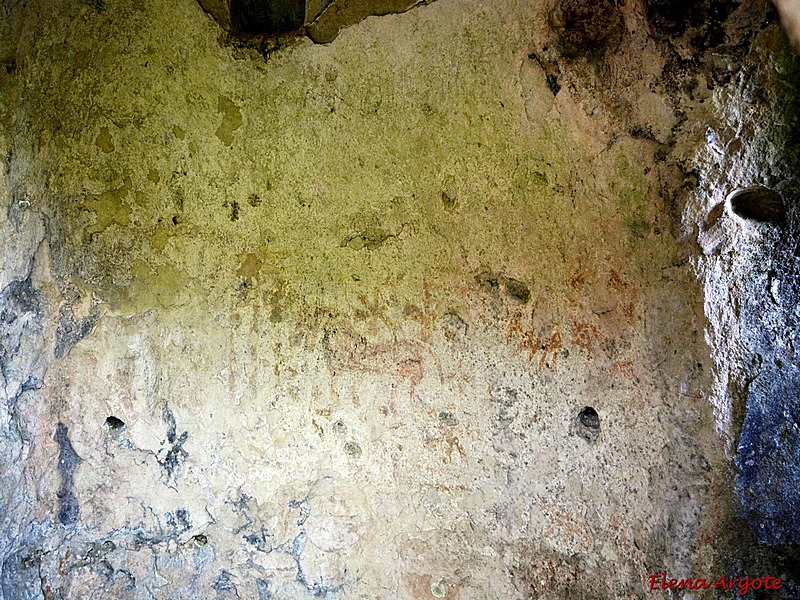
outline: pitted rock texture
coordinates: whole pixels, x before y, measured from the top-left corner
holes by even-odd
[[[709,123],[705,145],[697,152],[701,184],[686,211],[703,250],[696,264],[705,286],[705,304],[710,326],[706,334],[717,361],[714,401],[720,429],[729,439],[736,466],[736,493],[756,539],[779,547],[782,543],[796,561],[796,544],[800,542],[800,523],[797,519],[800,447],[800,425],[797,421],[797,342],[800,283],[798,276],[798,191],[795,174],[798,166],[797,84],[800,70],[797,59],[781,34],[767,28],[756,37],[739,75],[714,93],[714,120]],[[771,124],[767,127],[755,126],[755,120]]]
[[[643,2],[605,3],[593,14],[612,29],[589,26],[575,2],[442,0],[399,15],[363,20],[323,46],[302,38],[267,53],[220,44],[220,28],[194,0],[90,3],[34,1],[7,9],[3,27],[2,126],[2,326],[4,390],[0,426],[4,457],[0,543],[2,598],[592,598],[641,597],[651,572],[704,577],[751,566],[737,537],[741,527],[725,444],[717,431],[724,398],[713,408],[727,354],[704,340],[703,296],[691,258],[699,252],[686,218],[709,119],[726,111],[715,90],[738,81],[732,59],[771,64],[748,45],[756,35],[776,49],[784,38],[762,2],[744,2],[715,22],[665,28]],[[720,26],[736,44],[716,46]],[[772,180],[746,183],[786,191]]]

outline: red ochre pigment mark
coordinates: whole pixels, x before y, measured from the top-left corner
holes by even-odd
[[[575,322],[572,326],[571,330],[572,340],[573,344],[586,350],[589,354],[593,354],[595,344],[601,341],[601,336],[598,328],[593,324],[586,322]]]
[[[558,540],[582,551],[588,551],[592,546],[594,539],[590,528],[583,515],[566,509],[557,502],[553,501],[545,503],[542,507],[544,515],[549,522],[545,530],[545,536],[549,539]]]
[[[410,399],[414,399],[416,388],[426,376],[426,357],[430,357],[430,361],[435,368],[440,381],[444,381],[440,364],[426,343],[411,339],[388,342],[371,343],[351,330],[338,330],[326,333],[321,345],[326,349],[328,368],[334,377],[337,373],[350,372],[355,373],[358,377],[353,389],[355,405],[360,405],[360,400],[357,396],[357,390],[366,375],[392,378],[397,383],[406,381],[410,389]]]
[[[589,273],[579,270],[571,278],[569,284],[572,289],[576,291],[585,285],[589,279],[591,275]]]
[[[546,366],[554,367],[557,360],[558,354],[562,348],[562,338],[560,329],[555,325],[549,337],[544,337],[537,335],[532,331],[524,331],[520,323],[520,317],[518,313],[512,318],[509,330],[509,337],[515,338],[520,348],[529,352],[529,362],[532,362],[537,355],[541,353],[539,364],[540,368]],[[552,357],[552,361],[548,360]]]
[[[430,437],[423,440],[423,444],[426,448],[431,449],[441,447],[443,451],[443,455],[442,460],[445,465],[451,463],[454,451],[457,451],[463,461],[467,459],[467,455],[458,438],[452,432],[444,432],[441,436]]]
[[[634,362],[633,360],[623,360],[621,361],[615,361],[609,369],[610,375],[619,375],[628,379],[633,379],[635,378],[633,370]]]
[[[62,576],[66,576],[67,574],[65,567],[65,562],[70,558],[71,550],[68,546],[64,556],[59,558],[58,565],[58,571]]]
[[[634,302],[630,302],[625,305],[624,309],[624,313],[627,318],[628,322],[632,324],[633,322],[636,310],[636,305]]]
[[[665,572],[648,575],[649,590],[684,590],[712,589],[735,590],[740,596],[744,596],[751,591],[760,589],[771,590],[777,590],[782,588],[782,579],[772,576],[765,576],[751,579],[747,577],[737,578],[722,576],[715,580],[703,578],[687,579],[668,578]]]
[[[624,282],[624,281],[616,270],[611,269],[607,280],[608,286],[617,291],[622,291],[628,287],[628,284]]]

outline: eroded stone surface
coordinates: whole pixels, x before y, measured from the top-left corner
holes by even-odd
[[[4,466],[0,588],[6,597],[206,598],[604,598],[641,596],[651,572],[703,576],[729,569],[730,488],[726,459],[708,399],[715,392],[701,300],[680,218],[695,176],[691,160],[705,138],[712,88],[733,82],[734,67],[721,58],[745,51],[711,45],[703,27],[653,36],[652,15],[638,2],[609,7],[616,34],[608,43],[566,32],[547,3],[444,1],[347,28],[328,46],[301,39],[264,57],[219,45],[219,29],[193,0],[63,4],[8,17],[5,52],[17,65],[3,81],[1,101],[14,110],[2,127],[3,268],[4,401],[0,412]],[[725,25],[729,35],[749,39],[765,20],[763,3],[744,3]],[[718,214],[709,231],[728,222]],[[780,35],[774,22],[762,36]]]
[[[798,285],[797,276],[797,190],[794,181],[797,162],[797,60],[781,34],[770,28],[757,35],[739,77],[714,92],[715,125],[707,131],[705,146],[699,151],[698,162],[703,180],[686,213],[699,223],[698,213],[722,202],[727,194],[726,212],[712,210],[700,229],[699,239],[706,252],[696,265],[704,281],[706,310],[710,323],[707,336],[717,362],[714,400],[720,428],[729,439],[736,466],[736,493],[756,539],[774,546],[772,552],[744,550],[739,569],[753,568],[746,563],[797,565],[796,545],[800,538],[796,517],[798,473],[798,428],[794,416],[797,404],[796,342]],[[770,128],[757,131],[753,119],[773,124]]]

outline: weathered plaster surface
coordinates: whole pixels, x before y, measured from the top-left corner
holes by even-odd
[[[540,2],[441,0],[402,15],[368,18],[323,47],[303,38],[269,56],[220,45],[218,25],[193,1],[109,2],[66,2],[7,18],[7,55],[16,61],[2,80],[3,216],[3,449],[2,594],[7,598],[504,598],[603,598],[640,596],[650,572],[703,576],[721,569],[720,530],[728,512],[728,470],[709,401],[713,383],[700,294],[680,218],[692,181],[688,160],[701,137],[712,81],[700,75],[691,94],[669,89],[678,50],[650,35],[644,7],[633,1],[612,15],[613,35],[591,38],[592,55],[581,56],[582,38],[558,34],[565,21]],[[751,27],[762,4],[742,8],[735,23]],[[577,417],[585,406],[596,408],[600,424]]]

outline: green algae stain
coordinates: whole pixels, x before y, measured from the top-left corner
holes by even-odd
[[[611,182],[611,188],[619,213],[620,222],[627,233],[629,241],[634,244],[647,238],[652,230],[652,193],[642,171],[642,167],[631,161],[629,157],[624,154],[618,158],[615,171],[615,177]]]

